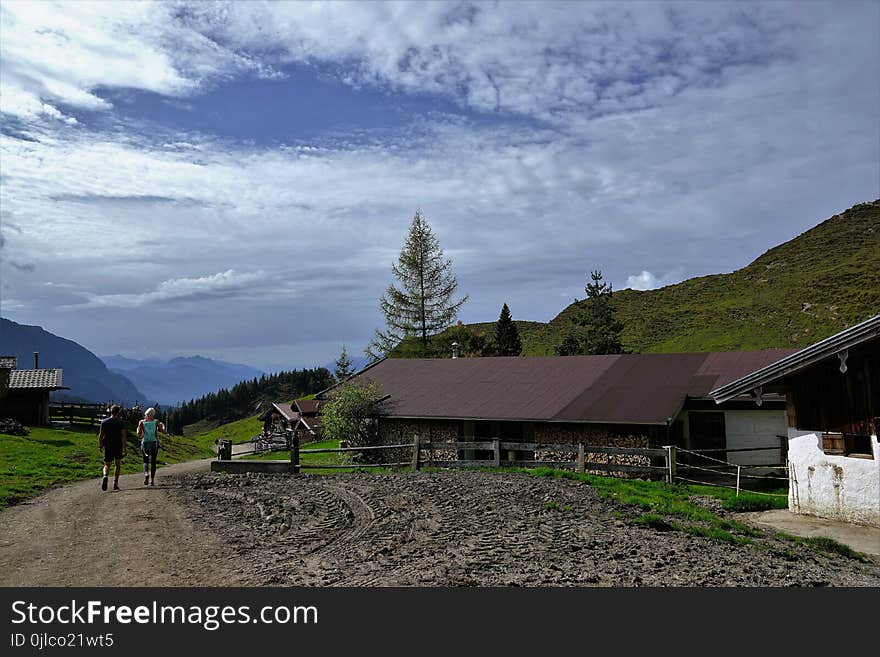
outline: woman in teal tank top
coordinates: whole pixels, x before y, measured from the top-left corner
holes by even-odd
[[[158,434],[165,431],[164,425],[155,419],[155,408],[148,408],[145,413],[145,417],[139,423],[137,430],[137,434],[141,439],[141,445],[144,461],[144,485],[155,485],[155,481],[156,461],[159,447]]]

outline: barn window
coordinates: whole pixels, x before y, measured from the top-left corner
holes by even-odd
[[[866,435],[842,433],[822,433],[822,447],[825,454],[832,455],[848,456],[858,458],[873,458],[873,454],[871,444],[871,437]]]

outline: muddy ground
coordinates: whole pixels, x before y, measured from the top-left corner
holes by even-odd
[[[750,537],[751,545],[730,544],[677,531],[662,531],[634,522],[644,511],[600,498],[594,489],[583,482],[533,477],[522,473],[441,472],[437,473],[317,476],[192,474],[181,476],[173,490],[174,503],[184,508],[200,534],[209,535],[221,545],[223,569],[230,582],[260,585],[375,586],[488,586],[880,586],[880,561],[823,555],[803,545],[775,538],[773,532],[761,531]]]

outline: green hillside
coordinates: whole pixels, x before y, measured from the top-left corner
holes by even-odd
[[[793,239],[770,250],[745,267],[731,273],[698,277],[659,289],[646,291],[624,290],[613,293],[618,315],[624,324],[623,343],[630,352],[675,352],[804,347],[880,312],[880,200],[854,206]],[[548,323],[517,321],[523,345],[523,356],[551,355],[574,325],[572,320],[580,310],[574,303]],[[466,348],[475,341],[477,351],[494,333],[493,321],[456,327],[432,339],[432,356],[448,357],[453,339]],[[402,344],[390,355],[400,357],[415,355],[414,345]]]
[[[625,326],[623,337],[626,348],[634,352],[722,351],[727,350],[806,346],[880,312],[880,204],[880,200],[855,206],[789,241],[771,249],[747,266],[731,273],[694,278],[656,290],[644,291],[625,290],[613,293],[619,315]],[[571,319],[578,310],[573,303],[547,324],[524,323],[521,327],[524,355],[551,355],[572,325]]]

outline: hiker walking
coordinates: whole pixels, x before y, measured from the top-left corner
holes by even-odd
[[[113,490],[119,490],[119,479],[121,467],[121,459],[127,454],[125,425],[119,417],[121,407],[115,404],[110,408],[110,416],[101,422],[98,438],[98,448],[104,452],[104,462],[102,472],[102,490],[107,491],[110,462],[115,462],[114,482]]]
[[[139,423],[137,429],[137,436],[141,438],[141,449],[143,454],[144,466],[144,485],[154,486],[157,456],[159,448],[158,436],[159,432],[166,433],[165,425],[155,419],[155,409],[151,407],[146,410],[143,418]]]

